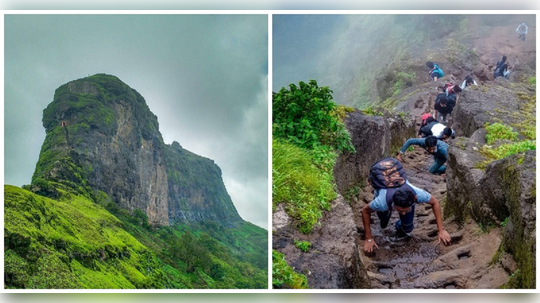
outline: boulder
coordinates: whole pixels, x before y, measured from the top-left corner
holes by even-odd
[[[414,123],[399,116],[393,116],[387,113],[382,116],[372,116],[363,114],[361,111],[357,110],[348,115],[345,121],[346,126],[351,136],[356,153],[344,153],[339,156],[334,167],[334,175],[339,192],[345,195],[350,187],[361,186],[365,185],[371,165],[382,158],[387,156],[394,155],[408,138],[413,137],[415,132]]]

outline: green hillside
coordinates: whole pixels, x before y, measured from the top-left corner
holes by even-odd
[[[179,225],[168,227],[150,227],[144,213],[135,211],[131,216],[127,211],[117,207],[102,193],[100,201],[92,201],[86,197],[62,192],[57,201],[14,186],[5,185],[4,230],[5,281],[3,286],[7,289],[29,288],[34,289],[45,289],[88,288],[93,289],[128,288],[267,288],[267,270],[266,231],[245,221],[237,227],[228,229],[213,223],[202,223],[198,226]]]

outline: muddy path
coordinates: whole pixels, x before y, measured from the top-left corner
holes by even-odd
[[[368,271],[372,288],[407,289],[432,288],[445,289],[458,289],[497,288],[508,281],[509,273],[515,270],[515,263],[510,259],[492,263],[501,243],[500,230],[496,227],[487,232],[470,219],[461,229],[451,218],[443,216],[445,229],[450,233],[452,240],[451,245],[438,244],[437,229],[434,215],[429,205],[417,205],[415,213],[415,227],[410,238],[404,239],[395,238],[394,222],[400,218],[395,211],[387,228],[381,229],[376,214],[371,214],[371,225],[373,236],[380,249],[367,256],[363,251],[364,234],[360,209],[372,200],[373,196],[372,192],[360,192],[358,203],[352,203],[360,237],[357,243],[364,263]],[[428,169],[433,161],[431,156],[419,147],[412,152],[405,153],[403,160],[411,184],[426,190],[436,197],[444,208],[446,189],[444,177],[428,174]]]

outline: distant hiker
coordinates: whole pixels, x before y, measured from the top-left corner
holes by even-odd
[[[419,130],[417,135],[420,137],[421,137],[421,132],[420,132],[422,128],[432,122],[436,121],[434,117],[432,117],[430,113],[424,113],[421,117],[421,122]]]
[[[461,87],[450,82],[445,84],[441,87],[438,87],[438,89],[441,89],[446,95],[449,101],[454,104],[454,107],[457,106],[459,99],[459,94],[462,91]]]
[[[434,107],[435,111],[435,119],[444,123],[448,122],[447,121],[446,116],[452,113],[455,105],[456,99],[446,96],[445,92],[440,94],[438,94],[435,103]]]
[[[435,217],[438,231],[438,245],[441,241],[446,245],[450,244],[451,238],[447,231],[443,228],[440,204],[436,198],[426,191],[410,184],[407,178],[404,170],[400,162],[393,158],[386,158],[375,163],[371,168],[368,181],[374,189],[374,199],[362,209],[362,219],[365,231],[364,251],[371,254],[375,248],[379,248],[374,239],[371,233],[371,224],[370,219],[372,213],[376,212],[379,219],[381,228],[386,228],[390,220],[393,210],[398,212],[400,219],[395,223],[396,237],[410,237],[414,227],[414,216],[415,204],[420,204],[427,203],[431,205],[433,213]]]
[[[526,39],[526,35],[528,31],[528,28],[524,21],[516,28],[516,32],[519,34],[519,38],[523,41],[527,40]]]
[[[473,85],[477,86],[477,83],[473,78],[471,75],[467,75],[465,79],[461,85],[460,86],[460,87],[463,91],[466,87]]]
[[[455,138],[455,131],[451,128],[441,123],[435,121],[428,124],[420,129],[419,134],[424,138],[429,136],[433,136],[437,137],[437,139],[445,141],[446,140],[451,137],[451,138]]]
[[[445,164],[448,156],[447,152],[448,148],[448,144],[440,140],[436,137],[432,135],[425,138],[414,138],[408,139],[399,151],[398,155],[396,157],[399,161],[403,162],[402,158],[402,154],[404,154],[411,145],[417,145],[425,149],[428,153],[433,155],[435,161],[429,169],[429,172],[433,174],[440,175],[445,173],[446,168]]]
[[[495,68],[494,73],[494,78],[501,77],[509,78],[508,77],[509,73],[508,68],[508,63],[506,62],[507,58],[504,54],[501,60],[502,61],[498,61]]]
[[[430,68],[429,75],[433,80],[433,81],[437,81],[437,79],[441,78],[445,75],[444,74],[441,68],[436,64],[430,61],[426,62],[426,67]]]
[[[450,82],[448,83],[447,83],[442,86],[438,87],[438,89],[442,90],[446,95],[447,96],[454,95],[461,92],[462,91],[461,87]]]

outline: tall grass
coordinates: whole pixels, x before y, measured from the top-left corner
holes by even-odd
[[[299,230],[304,233],[309,233],[322,214],[322,210],[330,210],[330,202],[336,198],[332,168],[335,162],[336,154],[328,149],[322,148],[311,151],[306,150],[280,139],[274,139],[272,149],[273,166],[272,171],[272,195],[273,209],[280,203],[284,202],[286,211],[297,222]]]

